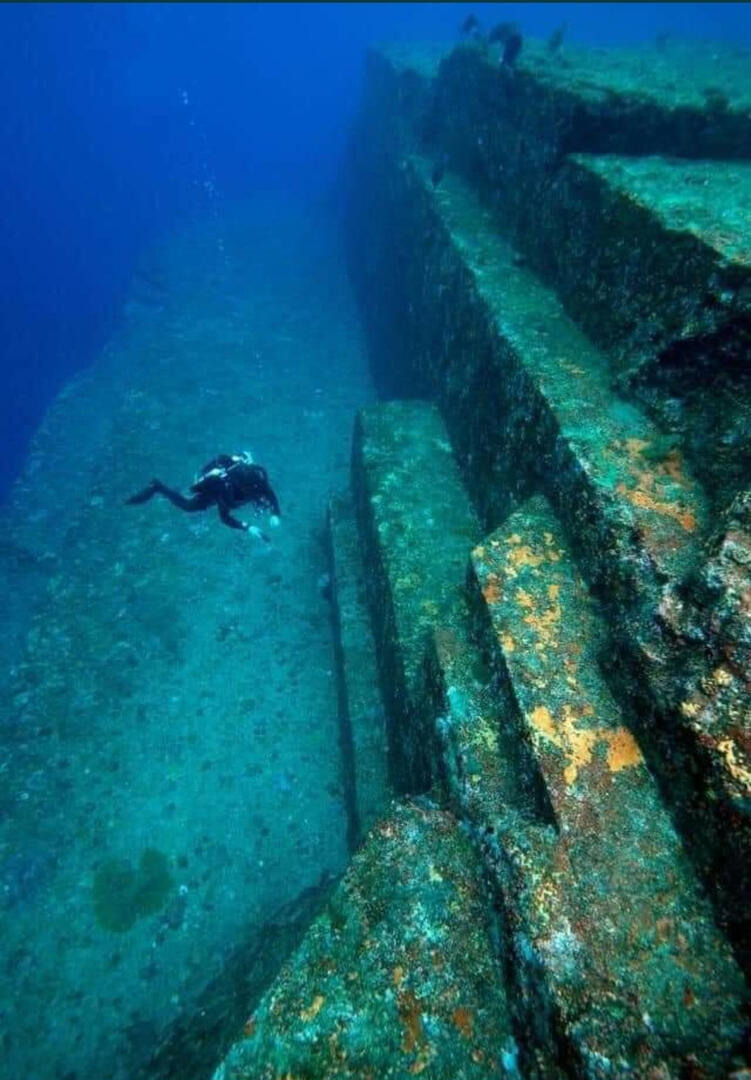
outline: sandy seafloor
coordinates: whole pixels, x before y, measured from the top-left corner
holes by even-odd
[[[146,256],[119,328],[94,366],[71,383],[51,407],[0,523],[0,585],[8,600],[0,616],[7,666],[1,689],[0,828],[2,1075],[37,1080],[133,1077],[178,1020],[188,1020],[201,1038],[196,1002],[238,942],[253,943],[271,912],[347,862],[329,609],[319,578],[327,571],[323,537],[327,496],[347,483],[352,422],[357,407],[373,398],[361,334],[334,223],[322,208],[282,204],[268,198],[237,207],[172,235]],[[160,499],[132,508],[122,502],[154,475],[185,491],[199,467],[217,453],[249,448],[267,469],[280,499],[284,518],[270,548],[220,524],[215,511],[187,516]],[[120,932],[101,926],[94,912],[93,875],[112,857],[136,863],[148,847],[165,854],[173,884],[161,908]]]

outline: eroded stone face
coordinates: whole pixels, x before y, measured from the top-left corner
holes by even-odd
[[[390,402],[359,414],[353,442],[353,488],[380,688],[387,715],[389,766],[401,792],[427,791],[436,804],[400,805],[376,824],[333,901],[247,1024],[246,1035],[216,1077],[270,1076],[316,1066],[322,1075],[419,1074],[560,1076],[725,1074],[741,1062],[743,967],[751,971],[748,926],[751,770],[749,758],[751,596],[748,498],[751,416],[748,210],[751,88],[749,58],[660,42],[652,54],[525,45],[513,68],[478,38],[448,53],[401,47],[370,52],[363,103],[352,137],[347,211],[351,270],[367,329],[376,379],[385,393],[427,399]],[[476,1014],[463,963],[492,955],[502,985],[484,982],[485,1013]],[[438,894],[454,909],[467,954],[457,954]],[[481,869],[490,893],[458,884]],[[350,678],[352,665],[339,627],[342,672]],[[498,916],[491,944],[483,936],[490,907]]]
[[[749,66],[728,53],[727,85],[712,85],[707,57],[687,49],[652,57],[570,49],[559,62],[530,42],[513,72],[498,70],[486,48],[475,43],[455,50],[438,64],[386,50],[371,55],[366,102],[353,138],[350,261],[368,326],[374,364],[393,386],[417,390],[439,404],[470,500],[490,535],[473,553],[465,604],[442,610],[428,632],[421,672],[397,729],[405,742],[421,731],[435,792],[484,835],[484,851],[515,930],[513,975],[528,1003],[515,1014],[531,1058],[562,1036],[554,1023],[527,1024],[530,1014],[558,1015],[583,1075],[617,1059],[682,1068],[696,1050],[707,1070],[720,1074],[734,1053],[738,1013],[711,1016],[726,984],[740,993],[738,972],[694,876],[697,868],[737,956],[748,969],[749,827],[749,568],[745,502],[750,458],[748,162],[751,155]],[[673,1002],[654,956],[679,970],[696,932],[695,973]],[[586,994],[601,978],[619,1004],[594,1003]],[[392,609],[375,601],[374,619],[384,630],[395,624]],[[531,527],[540,492],[547,497],[548,526]],[[377,513],[387,523],[399,500],[386,490]],[[671,1051],[661,1044],[657,1029],[681,1033]],[[669,899],[652,891],[668,878],[675,887]],[[386,526],[378,542],[387,553],[396,542]],[[642,1018],[627,1002],[652,1001]],[[426,626],[407,612],[407,627]]]
[[[377,823],[324,912],[316,919],[301,946],[246,1022],[244,1034],[215,1075],[215,1080],[261,1079],[304,1074],[315,1062],[315,1075],[320,1078],[404,1075],[480,1078],[509,1075],[502,1062],[519,1054],[510,1027],[504,984],[492,942],[490,916],[479,857],[455,817],[425,801],[396,805]]]

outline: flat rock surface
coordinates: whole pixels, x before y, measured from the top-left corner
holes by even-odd
[[[55,438],[42,438],[9,511],[11,537],[27,534],[45,556],[22,650],[3,681],[2,710],[5,726],[0,835],[0,897],[4,918],[0,998],[4,1030],[4,1070],[18,1080],[66,1075],[132,1080],[176,1024],[184,1024],[208,984],[220,983],[226,958],[256,941],[270,912],[346,865],[347,852],[329,610],[317,580],[326,569],[324,534],[327,498],[347,477],[352,414],[371,394],[359,331],[331,221],[312,208],[262,202],[226,211],[220,219],[167,238],[144,271],[152,285],[135,293],[103,361],[53,409]],[[160,499],[132,508],[123,501],[155,475],[184,492],[200,466],[217,454],[248,448],[266,466],[281,503],[283,520],[269,547],[220,523],[215,511],[185,515]],[[196,1043],[202,1040],[200,1017],[193,1017]]]
[[[661,226],[673,232],[686,232],[716,251],[719,257],[747,270],[751,267],[751,163],[740,162],[688,161],[652,156],[641,157],[573,155],[572,159],[592,171],[625,196],[634,200],[658,216]]]
[[[235,1045],[213,1080],[276,1080],[281,1077],[352,1078],[405,1078],[421,1074],[439,1080],[518,1076],[500,964],[494,953],[479,860],[462,828],[451,815],[425,803],[397,805],[376,824],[325,911],[316,920],[301,945],[245,1025],[245,1038]]]

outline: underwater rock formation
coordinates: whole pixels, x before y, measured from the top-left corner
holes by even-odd
[[[372,50],[349,153],[347,223],[351,274],[361,306],[376,380],[389,402],[363,410],[354,424],[352,486],[374,650],[369,679],[378,679],[385,715],[384,759],[398,802],[373,826],[339,891],[253,1015],[251,1025],[216,1077],[424,1075],[560,1077],[723,1077],[745,1065],[747,980],[751,971],[751,384],[748,365],[751,340],[751,87],[749,57],[681,45],[649,55],[574,48],[554,52],[527,38],[515,65],[498,66],[481,40],[467,40],[450,52],[400,47]],[[482,1022],[475,1020],[476,973],[456,963],[452,935],[432,903],[439,834],[483,888],[458,907],[456,930],[471,950],[488,948]],[[453,985],[425,982],[423,966],[437,940]],[[339,644],[340,681],[355,683],[358,653]],[[444,1005],[463,1010],[451,1033]],[[351,790],[357,791],[358,757],[350,754]],[[382,781],[365,817],[389,793]]]

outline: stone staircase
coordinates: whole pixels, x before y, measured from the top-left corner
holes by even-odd
[[[465,45],[444,56],[434,50],[379,49],[370,54],[364,100],[351,145],[349,225],[352,271],[380,384],[395,400],[359,412],[353,439],[352,494],[331,504],[330,527],[342,710],[350,744],[352,837],[376,819],[332,901],[254,1015],[217,1077],[352,1076],[705,1077],[746,1076],[751,879],[751,603],[751,383],[748,372],[751,295],[751,91],[746,64],[729,52],[721,65],[688,46],[653,57],[572,49],[557,59],[527,42],[517,71],[500,71],[484,46]],[[476,898],[447,925],[433,903],[462,837],[462,896]],[[433,164],[445,153],[449,168],[436,182]],[[458,963],[463,941],[473,965]]]
[[[751,851],[749,728],[748,531],[745,496],[751,474],[751,377],[748,370],[750,289],[748,163],[744,159],[751,88],[736,54],[680,47],[670,56],[572,50],[559,64],[530,43],[529,57],[516,73],[499,72],[481,47],[459,47],[439,62],[432,53],[382,49],[370,55],[367,89],[352,148],[351,269],[363,306],[380,316],[369,334],[373,361],[396,392],[420,392],[441,407],[473,506],[488,532],[535,493],[545,493],[602,608],[610,631],[603,658],[689,851],[747,973],[751,967],[749,911]],[[447,152],[449,169],[437,186],[432,181],[432,163]]]

